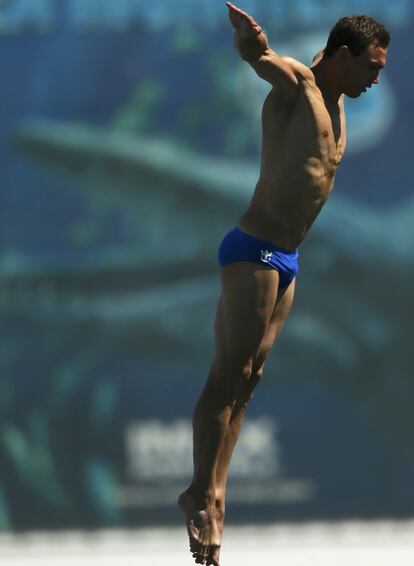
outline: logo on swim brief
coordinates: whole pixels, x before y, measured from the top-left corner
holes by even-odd
[[[268,263],[271,261],[272,257],[272,252],[271,252],[268,250],[261,250],[261,260],[264,262]]]

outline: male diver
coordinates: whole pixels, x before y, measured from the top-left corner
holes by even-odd
[[[262,29],[250,15],[227,2],[230,21],[235,30],[235,45],[242,59],[248,62],[259,76],[272,86],[264,104],[262,114],[262,151],[260,175],[250,204],[236,227],[225,236],[219,250],[222,290],[215,319],[215,355],[207,381],[196,406],[193,418],[194,472],[192,483],[179,497],[179,504],[185,515],[191,550],[196,563],[218,566],[225,509],[225,498],[228,468],[242,424],[244,411],[261,376],[266,358],[288,316],[293,301],[298,264],[298,248],[333,189],[335,173],[345,151],[346,135],[344,95],[355,99],[379,82],[379,71],[385,67],[390,36],[384,27],[368,16],[354,16],[341,18],[330,32],[326,47],[317,54],[310,68],[290,57],[282,57],[272,50]]]

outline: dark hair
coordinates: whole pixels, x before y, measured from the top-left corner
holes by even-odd
[[[382,48],[388,47],[390,40],[390,35],[383,25],[377,22],[371,17],[363,15],[355,15],[342,18],[335,24],[330,33],[324,53],[324,57],[330,57],[343,45],[347,45],[352,55],[357,56],[376,39],[379,43]]]

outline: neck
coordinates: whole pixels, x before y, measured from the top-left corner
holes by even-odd
[[[313,65],[311,69],[315,77],[315,81],[321,92],[325,100],[326,100],[333,104],[337,104],[342,94],[337,75],[329,60],[322,58]]]

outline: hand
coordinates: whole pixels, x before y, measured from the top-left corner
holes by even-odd
[[[253,37],[261,33],[262,29],[252,17],[229,2],[225,2],[229,10],[229,18],[234,28],[243,35],[249,37]]]

